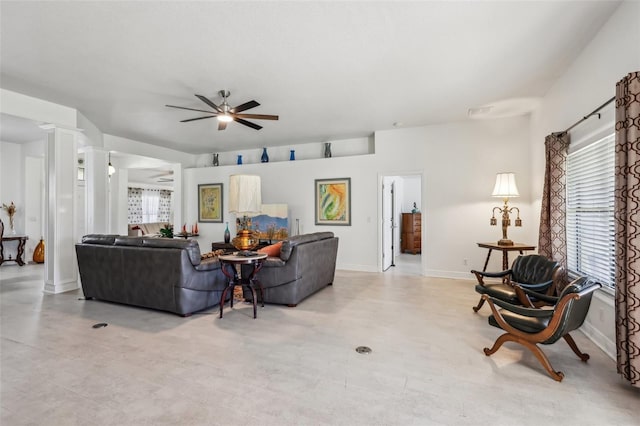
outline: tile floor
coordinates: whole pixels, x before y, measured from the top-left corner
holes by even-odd
[[[567,375],[562,383],[553,382],[531,354],[510,342],[490,358],[481,353],[501,332],[487,324],[487,307],[476,314],[470,309],[478,300],[471,281],[427,278],[409,274],[338,271],[334,283],[293,308],[271,305],[259,309],[257,320],[252,319],[251,306],[240,303],[220,320],[215,309],[186,318],[165,313],[96,301],[84,301],[80,290],[57,295],[42,294],[42,265],[0,267],[1,327],[1,425],[26,425],[532,425],[639,425],[640,392],[624,383],[615,372],[615,363],[579,332],[574,336],[580,348],[592,355],[588,364],[581,363],[563,342],[544,348],[555,367]],[[355,352],[356,346],[369,345],[374,351],[366,356]],[[92,324],[107,322],[106,328],[93,329]]]

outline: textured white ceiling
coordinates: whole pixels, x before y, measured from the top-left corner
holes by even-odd
[[[1,87],[78,109],[104,132],[195,154],[364,136],[379,130],[392,128],[394,122],[415,126],[467,119],[468,109],[501,99],[542,96],[605,22],[619,4],[611,1],[459,2],[4,2],[1,7],[0,83]],[[193,94],[202,94],[219,103],[216,93],[223,88],[231,91],[231,106],[255,99],[263,105],[246,112],[279,115],[280,121],[256,121],[265,127],[259,132],[232,122],[225,131],[218,131],[214,118],[181,124],[182,119],[197,117],[199,113],[165,108],[165,104],[207,109]]]

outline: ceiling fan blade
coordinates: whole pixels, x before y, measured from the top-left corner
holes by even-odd
[[[209,113],[213,113],[212,111],[208,111],[204,110],[191,108],[185,107],[176,106],[172,105],[166,105],[164,106],[168,107],[187,110],[200,112]]]
[[[274,120],[278,120],[280,116],[274,115],[254,114],[234,114],[235,117],[244,118],[255,119]]]
[[[218,106],[211,101],[205,97],[201,95],[196,94],[195,96],[199,98],[202,101],[213,108],[218,112],[222,112],[222,111],[219,106]]]
[[[212,115],[208,116],[195,118],[183,120],[179,121],[181,122],[189,122],[204,119],[213,118],[217,116],[218,115]]]
[[[253,100],[250,101],[242,104],[235,107],[231,109],[231,112],[234,113],[241,112],[249,109],[254,108],[260,105],[257,101]]]
[[[218,130],[225,130],[227,126],[227,122],[219,121],[218,124]]]
[[[241,118],[234,117],[234,121],[238,122],[239,123],[252,128],[256,130],[259,130],[263,127],[259,125],[245,120]]]

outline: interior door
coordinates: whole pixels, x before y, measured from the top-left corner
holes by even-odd
[[[393,233],[394,227],[394,191],[395,183],[391,178],[383,177],[382,198],[382,264],[383,272],[390,268],[389,267],[394,266],[394,237]]]

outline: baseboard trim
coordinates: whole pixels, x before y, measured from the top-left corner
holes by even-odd
[[[445,278],[465,280],[473,280],[474,276],[469,272],[448,271],[438,270],[425,270],[425,276],[439,278]]]
[[[376,266],[363,265],[353,264],[338,264],[335,269],[344,270],[356,271],[365,272],[378,272],[378,270]]]
[[[607,355],[613,360],[616,361],[616,347],[615,343],[609,339],[601,332],[589,322],[585,321],[580,329],[580,331],[603,351]]]
[[[78,289],[79,287],[78,282],[76,280],[55,284],[51,282],[46,282],[44,288],[44,293],[49,294],[57,294]]]

